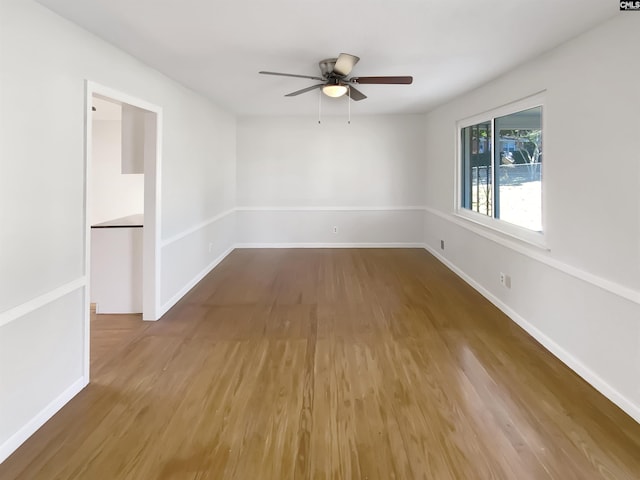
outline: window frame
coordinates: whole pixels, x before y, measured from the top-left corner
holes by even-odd
[[[457,217],[534,246],[546,249],[546,200],[545,175],[546,167],[541,168],[541,210],[542,232],[535,231],[468,209],[463,206],[463,187],[462,183],[464,178],[462,152],[463,154],[462,135],[462,129],[481,123],[490,123],[492,135],[491,143],[492,155],[492,171],[495,163],[495,118],[538,107],[542,107],[542,132],[544,144],[544,163],[548,166],[548,148],[546,122],[546,92],[542,91],[532,95],[478,114],[458,120],[456,124],[455,132],[456,136],[454,206],[454,213]],[[494,202],[493,190],[495,186],[495,180],[492,184],[492,198]]]

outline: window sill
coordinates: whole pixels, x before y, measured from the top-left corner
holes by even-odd
[[[489,233],[498,234],[499,236],[506,237],[510,240],[545,251],[551,251],[548,247],[543,233],[533,231],[499,220],[465,209],[459,209],[453,213],[458,218],[462,220],[468,228],[486,236]]]

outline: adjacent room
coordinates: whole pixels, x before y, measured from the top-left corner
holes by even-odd
[[[640,469],[640,124],[640,5],[636,2],[513,0],[443,2],[331,0],[320,3],[278,0],[272,2],[0,0],[0,479],[385,479],[639,479]]]

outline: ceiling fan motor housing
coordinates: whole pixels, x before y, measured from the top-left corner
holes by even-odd
[[[328,58],[330,59],[325,59],[319,62],[319,67],[323,78],[328,78],[331,76],[335,76],[333,73],[335,65],[337,58]]]

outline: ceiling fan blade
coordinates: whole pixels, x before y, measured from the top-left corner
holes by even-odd
[[[369,76],[367,77],[355,77],[349,80],[358,84],[410,84],[414,81],[412,76]]]
[[[315,80],[324,81],[324,79],[320,77],[303,75],[293,74],[274,72],[264,71],[260,71],[259,74],[271,75],[280,76],[292,77],[301,78],[311,79]]]
[[[309,87],[296,91],[290,93],[285,95],[287,97],[296,96],[300,94],[305,93],[322,87],[326,84],[322,83],[324,84],[319,84]]]
[[[368,97],[352,86],[349,86],[349,95],[351,99],[355,101],[359,101],[367,98]]]
[[[334,66],[333,71],[334,74],[344,77],[348,75],[359,60],[359,57],[345,53],[341,53],[337,59]]]

